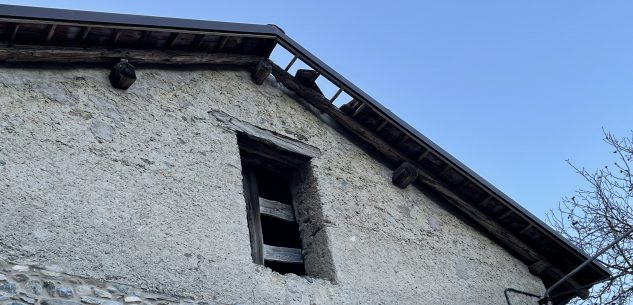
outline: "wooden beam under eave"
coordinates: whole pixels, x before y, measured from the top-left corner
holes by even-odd
[[[411,163],[407,162],[403,162],[393,173],[392,178],[392,183],[400,188],[404,189],[416,180],[418,175],[416,166]]]
[[[55,30],[57,26],[56,24],[52,24],[50,27],[48,32],[45,38],[46,43],[47,42],[51,40],[55,32]]]
[[[357,121],[334,106],[324,97],[313,90],[304,86],[285,70],[277,65],[271,62],[273,76],[288,89],[292,90],[317,109],[333,118],[337,123],[346,128],[373,147],[390,160],[401,164],[405,162],[414,163],[404,154]],[[509,232],[493,219],[474,207],[429,172],[417,165],[418,180],[444,196],[447,200],[480,225],[518,256],[527,262],[543,261],[543,257],[524,242]],[[552,265],[549,270],[561,271]]]
[[[112,39],[112,45],[116,45],[121,35],[123,30],[119,29],[116,29],[114,32]]]
[[[19,30],[20,26],[20,24],[14,23],[11,27],[9,31],[8,32],[9,40],[12,41],[14,40]]]
[[[170,36],[170,37],[165,46],[166,49],[172,49],[175,44],[178,38],[179,34],[180,33],[172,33]]]
[[[520,235],[525,234],[528,230],[532,228],[534,226],[531,224],[529,224],[521,230],[518,234]]]
[[[539,275],[546,271],[550,264],[543,260],[540,260],[530,265],[528,269],[531,274],[535,275]]]
[[[46,46],[6,45],[0,45],[0,62],[46,62],[69,63],[114,63],[118,62],[123,58],[136,65],[141,64],[159,64],[176,65],[209,64],[251,66],[256,64],[265,58],[259,56],[235,54],[213,53],[208,53],[184,51],[152,50],[146,50],[111,48],[85,48]]]
[[[361,113],[366,106],[366,105],[367,104],[363,103],[358,106],[358,107],[351,116],[354,117],[355,117],[360,113]]]
[[[127,90],[136,80],[136,76],[135,67],[126,61],[122,61],[114,65],[109,75],[109,79],[113,87],[118,89]]]
[[[567,275],[556,268],[555,269],[551,263],[545,260],[540,260],[530,265],[528,269],[531,274],[538,276],[542,276],[546,275],[554,278],[559,277],[559,278]],[[575,295],[583,299],[587,299],[589,296],[589,289],[572,279],[570,279],[564,283],[565,288],[564,290],[574,291]]]
[[[229,40],[229,36],[223,36],[220,40],[216,45],[213,50],[215,52],[220,52],[224,47],[228,41]]]
[[[309,69],[298,69],[295,74],[295,79],[297,80],[305,86],[314,90],[322,94],[323,94],[316,82],[316,80],[319,76],[321,74],[316,71]]]
[[[403,135],[397,143],[396,146],[397,147],[401,146],[403,144],[410,138],[408,134],[406,133],[403,134]]]
[[[426,156],[430,153],[430,149],[426,148],[426,149],[423,153],[418,156],[416,160],[417,162],[421,162],[422,160],[426,158]]]
[[[93,29],[90,27],[84,27],[79,37],[79,42],[84,42],[88,36],[90,32]]]
[[[148,40],[151,35],[152,32],[148,30],[144,30],[146,31],[143,31],[136,43],[136,45],[140,47],[144,46],[145,42]]]
[[[194,50],[198,50],[201,46],[203,39],[204,41],[205,35],[203,34],[196,34],[189,47]]]
[[[344,90],[342,87],[340,88],[336,91],[336,92],[330,99],[330,103],[334,103],[334,102]]]
[[[268,76],[271,74],[272,68],[270,61],[266,60],[261,60],[255,67],[251,75],[254,82],[258,85],[262,85]]]

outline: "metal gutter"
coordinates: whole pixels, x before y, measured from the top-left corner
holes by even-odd
[[[261,25],[160,17],[72,10],[31,7],[0,4],[0,19],[27,21],[37,23],[47,22],[63,24],[77,24],[91,26],[104,26],[173,31],[180,31],[266,38],[274,39],[282,46],[335,85],[343,89],[347,94],[356,99],[368,104],[378,110],[404,130],[417,138],[434,152],[481,186],[489,192],[496,195],[505,204],[540,229],[559,244],[582,260],[588,259],[588,255],[505,194],[440,147],[337,72],[284,33],[281,29],[274,25]],[[605,276],[610,274],[607,268],[598,262],[591,265]]]

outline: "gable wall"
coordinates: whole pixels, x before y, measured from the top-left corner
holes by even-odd
[[[327,125],[270,80],[260,87],[251,82],[248,71],[138,69],[138,81],[127,91],[114,90],[107,81],[107,69],[79,67],[75,69],[0,69],[0,261],[47,267],[74,275],[118,282],[147,290],[241,304],[505,304],[503,290],[510,287],[541,294],[544,290],[541,281],[529,273],[526,266],[481,233],[450,212],[436,198],[412,186],[402,191],[391,184],[391,170]],[[322,204],[322,213],[336,274],[336,282],[274,273],[251,262],[240,162],[235,132],[212,116],[215,110],[320,148],[322,156],[311,161],[312,182]]]

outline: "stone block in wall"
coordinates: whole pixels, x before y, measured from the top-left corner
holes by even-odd
[[[13,265],[0,261],[0,305],[182,305],[222,305],[208,300],[194,300],[180,296],[165,295],[136,288],[132,286],[114,282],[109,282],[75,276],[55,271],[46,270],[35,267],[19,265]]]

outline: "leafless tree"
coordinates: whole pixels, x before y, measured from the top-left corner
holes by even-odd
[[[633,179],[631,169],[633,165],[633,131],[631,137],[619,138],[608,132],[604,132],[604,142],[610,146],[614,157],[610,164],[596,170],[589,170],[583,167],[578,167],[567,160],[568,164],[587,182],[586,186],[576,191],[572,197],[563,197],[557,211],[551,211],[547,216],[547,221],[557,230],[579,247],[591,254],[596,253],[633,226],[633,209],[631,205],[633,196]],[[576,300],[574,304],[606,304],[633,305],[633,238],[628,237],[599,257],[599,261],[611,270],[613,277],[609,280],[594,287],[591,292],[591,297],[586,300]]]

